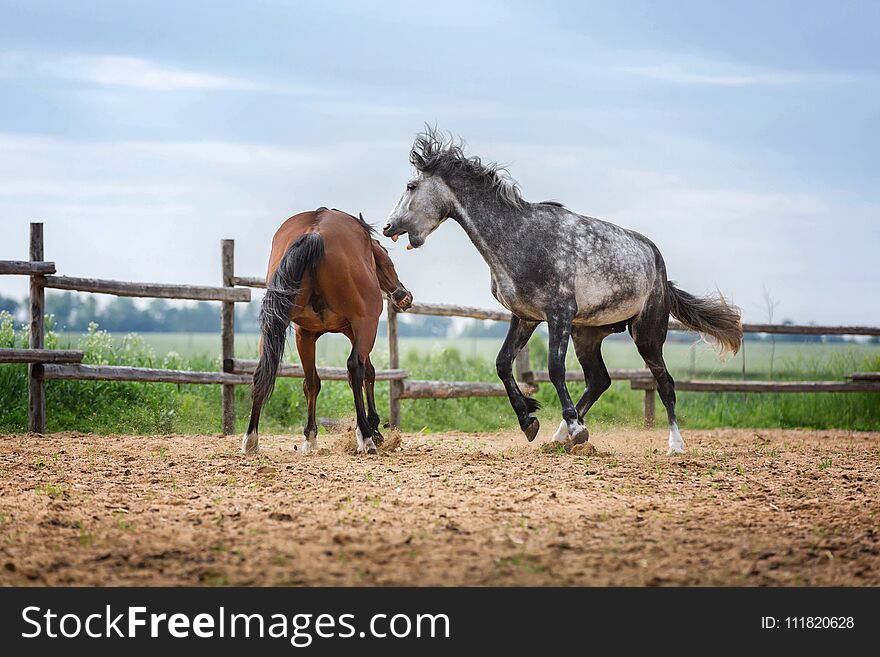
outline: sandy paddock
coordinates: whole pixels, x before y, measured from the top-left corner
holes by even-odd
[[[831,431],[722,430],[684,432],[689,451],[682,457],[666,457],[664,431],[595,430],[591,440],[599,450],[593,457],[540,452],[540,439],[530,446],[519,433],[404,435],[400,451],[378,456],[354,456],[344,451],[345,436],[320,435],[321,451],[304,457],[293,450],[290,436],[262,436],[262,454],[251,460],[239,456],[237,437],[199,436],[8,435],[0,437],[0,585],[880,585],[880,434]]]

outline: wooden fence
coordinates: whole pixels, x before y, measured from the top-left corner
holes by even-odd
[[[213,384],[222,386],[222,430],[225,435],[235,432],[234,386],[250,384],[256,360],[236,359],[234,349],[234,304],[251,300],[250,288],[266,288],[265,280],[259,278],[236,276],[234,262],[234,240],[223,240],[221,244],[221,287],[129,282],[56,276],[55,263],[44,259],[42,223],[32,223],[30,229],[30,259],[26,261],[0,261],[0,274],[26,275],[30,277],[29,349],[0,349],[0,363],[28,363],[28,429],[43,434],[46,425],[45,380],[89,380],[156,382],[183,384]],[[221,339],[220,372],[204,372],[119,366],[102,366],[82,364],[84,353],[76,350],[46,350],[44,342],[45,288],[126,296],[208,301],[219,301],[221,305]],[[389,301],[387,315],[389,350],[389,369],[376,371],[377,380],[389,382],[389,421],[399,427],[401,399],[444,399],[506,395],[503,384],[486,382],[413,380],[400,365],[397,307]],[[678,380],[676,390],[724,392],[880,392],[880,372],[852,373],[846,381],[812,381]],[[743,331],[754,333],[819,335],[880,335],[880,328],[861,326],[825,326],[746,324]],[[413,314],[509,321],[508,312],[445,304],[414,304],[408,312]],[[644,391],[644,414],[646,426],[654,423],[656,384],[647,369],[610,369],[612,379],[629,381],[632,389]],[[534,394],[539,384],[549,382],[547,370],[532,371],[527,346],[516,358],[516,373],[521,389],[527,394]],[[326,380],[347,380],[346,368],[319,367],[319,376]],[[303,370],[298,364],[282,364],[278,376],[303,378]],[[567,381],[582,381],[580,368],[567,372]],[[670,322],[670,331],[687,330],[676,322]]]
[[[0,261],[0,274],[29,275],[29,349],[0,349],[0,363],[28,363],[28,427],[31,432],[44,433],[46,424],[45,381],[69,379],[87,380],[160,382],[182,384],[222,384],[224,389],[224,401],[231,386],[250,383],[250,377],[222,372],[204,372],[120,366],[82,365],[83,352],[75,350],[46,350],[44,340],[45,288],[107,294],[130,297],[145,297],[223,302],[223,318],[231,314],[234,303],[250,301],[251,291],[226,285],[218,287],[129,282],[99,279],[56,276],[55,263],[44,259],[43,224],[34,222],[30,226],[30,261]],[[234,426],[224,417],[224,429],[234,430]],[[224,240],[224,257],[227,246]]]

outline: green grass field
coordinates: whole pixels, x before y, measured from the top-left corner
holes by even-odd
[[[47,383],[48,430],[74,430],[101,433],[218,433],[220,387],[108,382],[54,381]],[[706,428],[719,426],[833,428],[880,430],[880,395],[867,393],[797,394],[678,393],[678,415],[683,426]],[[880,370],[880,345],[848,343],[790,343],[748,342],[739,356],[723,364],[704,343],[668,342],[664,353],[675,378],[743,378],[751,378],[771,378],[781,379],[840,380],[850,372]],[[83,348],[87,362],[217,371],[219,364],[219,336],[215,334],[154,334],[118,336],[95,330],[87,335],[48,334],[47,346]],[[502,339],[474,338],[401,338],[402,364],[414,378],[497,382],[493,361]],[[491,431],[517,427],[506,397],[450,400],[405,400],[402,404],[402,428],[407,431]],[[272,432],[300,433],[305,417],[305,404],[299,379],[280,379],[263,412],[263,427]],[[26,367],[3,364],[0,368],[0,431],[14,432],[26,430]],[[627,382],[616,382],[591,410],[587,424],[640,425],[643,393],[630,390]],[[320,417],[349,417],[353,414],[351,392],[345,382],[325,382],[317,405]],[[607,339],[602,349],[609,368],[643,367],[633,344],[626,339]],[[319,341],[318,360],[321,365],[343,365],[350,347],[341,336],[326,336]],[[551,385],[542,385],[536,396],[544,404],[539,416],[547,427],[558,424],[559,404]],[[24,346],[27,335],[14,327],[9,317],[0,316],[0,346]],[[236,335],[236,354],[240,357],[256,356],[257,335]],[[239,430],[243,430],[249,411],[248,389],[241,385],[236,393]],[[531,345],[533,367],[545,369],[546,337],[534,336]],[[373,356],[377,368],[388,366],[387,339],[379,337]],[[376,393],[381,414],[387,414],[387,384],[378,384]],[[572,396],[580,395],[583,385],[570,384]],[[571,353],[569,367],[579,367]]]

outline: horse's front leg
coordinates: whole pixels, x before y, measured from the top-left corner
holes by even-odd
[[[540,427],[538,419],[532,414],[541,408],[538,401],[523,394],[514,380],[512,366],[515,358],[528,341],[538,324],[521,319],[514,315],[511,321],[508,333],[496,360],[496,371],[504,386],[511,404],[517,415],[521,428],[530,442],[535,438]]]
[[[560,308],[547,312],[549,337],[548,371],[551,382],[555,387],[561,403],[563,420],[567,428],[567,435],[562,435],[560,431],[554,436],[555,440],[563,442],[569,438],[577,442],[583,442],[589,437],[579,419],[577,410],[571,398],[566,385],[566,372],[565,365],[567,350],[572,328],[573,310]]]

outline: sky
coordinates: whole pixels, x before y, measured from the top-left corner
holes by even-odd
[[[777,302],[774,318],[828,324],[880,324],[880,164],[880,2],[834,2],[381,2],[14,2],[0,0],[0,259],[27,259],[29,221],[45,222],[46,257],[65,275],[175,283],[220,284],[220,239],[235,238],[237,275],[264,275],[271,237],[285,217],[323,205],[360,213],[380,228],[411,174],[407,150],[426,121],[467,140],[471,153],[506,165],[528,200],[558,199],[574,210],[637,230],[655,241],[665,258],[670,277],[693,294],[719,290],[742,307],[746,321],[766,321],[768,295]],[[416,252],[383,238],[403,280],[418,300],[498,308],[489,290],[489,270],[458,225],[448,221]],[[24,277],[0,276],[0,295],[23,297],[27,289]]]

